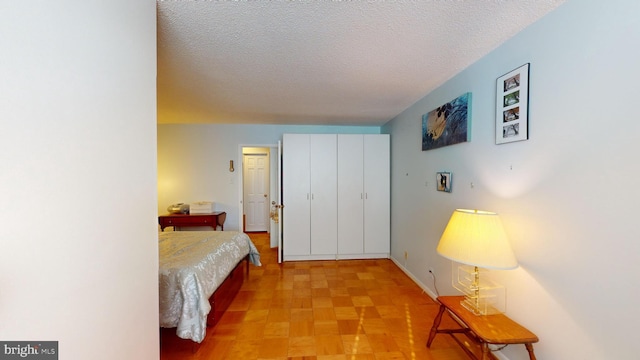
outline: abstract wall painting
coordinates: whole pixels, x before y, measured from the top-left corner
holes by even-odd
[[[424,151],[464,142],[470,141],[471,111],[471,92],[464,94],[449,102],[423,115],[422,116],[422,150]]]
[[[501,144],[524,140],[528,140],[528,109],[529,87],[529,70],[530,64],[528,63],[498,78],[496,85],[496,123],[495,128],[496,144]]]

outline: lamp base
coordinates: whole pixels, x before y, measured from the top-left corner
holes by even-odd
[[[477,267],[453,263],[452,276],[452,286],[463,293],[465,297],[461,304],[465,308],[475,315],[487,315],[503,313],[506,307],[506,293],[504,287],[490,280],[484,270]]]
[[[489,302],[485,299],[481,299],[477,302],[475,298],[465,296],[465,298],[459,303],[467,310],[475,315],[481,316],[484,315],[489,315],[502,313],[503,312],[497,309]]]

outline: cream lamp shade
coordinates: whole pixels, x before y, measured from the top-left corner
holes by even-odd
[[[437,252],[442,256],[456,262],[468,265],[490,269],[498,269],[502,270],[518,268],[518,262],[512,250],[498,214],[492,212],[462,209],[455,209],[444,231],[437,247]]]

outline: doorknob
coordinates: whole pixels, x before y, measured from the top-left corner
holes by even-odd
[[[268,195],[266,194],[264,194],[265,199]]]
[[[270,212],[270,218],[277,224],[279,221],[278,209],[284,207],[280,205],[276,205],[276,201],[272,201],[272,206]]]

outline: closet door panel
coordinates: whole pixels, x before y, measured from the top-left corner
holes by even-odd
[[[390,146],[389,135],[364,135],[364,190],[365,194],[364,209],[364,252],[373,254],[386,253],[390,253]]]
[[[309,255],[311,251],[310,240],[310,195],[310,146],[309,135],[285,134],[283,138],[283,176],[282,180],[283,192],[283,252],[284,256]]]
[[[338,254],[362,254],[364,251],[364,229],[363,227],[364,215],[363,203],[364,199],[364,193],[363,189],[364,183],[363,163],[364,159],[363,135],[346,135],[340,134],[338,137],[338,210],[337,214],[338,222]]]
[[[337,251],[337,140],[337,134],[312,134],[310,138],[310,164],[311,200],[311,222],[310,226],[311,240],[311,255],[335,255]]]

